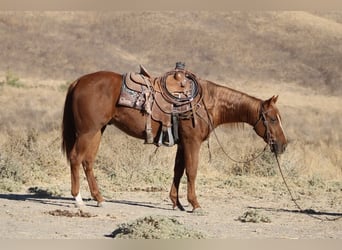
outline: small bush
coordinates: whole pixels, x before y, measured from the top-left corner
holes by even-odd
[[[68,90],[69,86],[72,82],[71,81],[67,81],[63,84],[60,84],[58,88],[59,91],[62,92],[66,92]]]
[[[20,80],[19,77],[18,77],[11,72],[9,71],[7,71],[5,78],[5,80],[0,82],[0,85],[7,85],[13,87],[20,88],[24,86]]]

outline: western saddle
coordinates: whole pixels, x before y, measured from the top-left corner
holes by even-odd
[[[145,130],[146,134],[145,143],[168,146],[172,146],[179,141],[178,128],[178,123],[179,119],[193,119],[193,126],[196,126],[196,111],[200,106],[200,102],[202,98],[202,90],[197,78],[194,74],[185,69],[185,64],[177,61],[175,69],[166,73],[160,77],[152,77],[144,67],[140,64],[140,73],[130,72],[123,75],[123,80],[120,97],[118,104],[124,106],[141,110],[146,116],[146,125]],[[161,123],[161,128],[157,137],[153,139],[151,124],[151,119]]]

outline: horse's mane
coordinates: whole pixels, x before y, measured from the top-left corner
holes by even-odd
[[[227,110],[233,110],[230,112],[219,111],[222,117],[219,119],[226,121],[230,120],[239,121],[231,123],[235,127],[240,127],[240,121],[244,121],[244,117],[237,117],[247,114],[247,119],[249,118],[248,113],[252,110],[253,112],[257,112],[260,107],[260,103],[262,100],[237,90],[230,88],[226,86],[220,85],[210,81],[203,81],[203,87],[206,88],[208,95],[206,99],[206,104],[209,110],[215,107],[221,107]],[[237,109],[240,112],[232,112]]]

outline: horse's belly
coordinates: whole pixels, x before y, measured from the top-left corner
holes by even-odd
[[[110,123],[115,125],[117,127],[131,136],[138,138],[143,139],[146,137],[145,126],[146,128],[146,117],[148,117],[141,112],[141,111],[130,108],[122,107],[118,107]]]

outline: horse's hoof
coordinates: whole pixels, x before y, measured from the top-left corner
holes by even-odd
[[[173,210],[185,211],[184,207],[180,204],[179,205],[175,205],[173,206]]]
[[[75,206],[76,208],[80,208],[80,209],[85,207],[85,205],[83,201],[76,201]]]
[[[97,202],[97,207],[105,207],[105,201],[100,201],[102,202]]]
[[[208,215],[208,212],[203,209],[200,207],[198,208],[194,208],[191,213],[198,216],[203,216]]]

